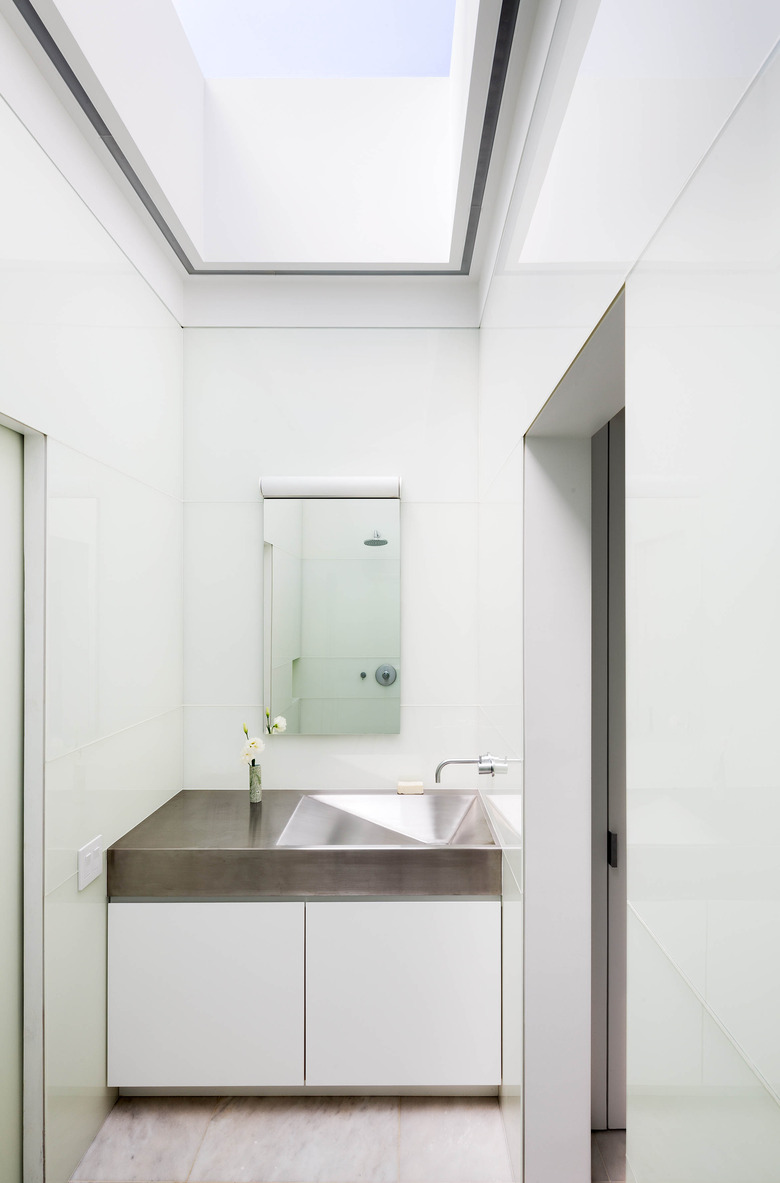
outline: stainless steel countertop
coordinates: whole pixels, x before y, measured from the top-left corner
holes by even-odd
[[[110,898],[301,898],[321,896],[499,895],[501,884],[501,851],[495,844],[478,795],[449,844],[429,844],[399,834],[376,838],[380,828],[356,825],[350,842],[317,846],[277,845],[301,799],[309,794],[295,790],[264,790],[261,806],[251,806],[246,791],[214,790],[183,790],[108,849],[108,890]],[[328,793],[316,789],[316,800],[327,803]],[[438,790],[445,797],[452,791]]]

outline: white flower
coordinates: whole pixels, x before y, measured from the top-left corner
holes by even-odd
[[[264,749],[265,745],[263,741],[259,738],[251,738],[247,737],[247,741],[241,751],[241,758],[244,763],[249,764],[256,760]]]
[[[270,714],[270,710],[266,710],[266,722],[265,727],[267,734],[271,735],[275,732],[284,732],[287,727],[286,719],[282,716],[277,716],[271,723]]]

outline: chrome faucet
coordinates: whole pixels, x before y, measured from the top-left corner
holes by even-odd
[[[502,759],[494,758],[489,752],[475,759],[465,760],[452,759],[443,761],[438,765],[435,775],[435,783],[440,783],[441,771],[445,766],[454,764],[465,765],[478,765],[478,774],[483,775],[507,774],[509,762],[520,762],[506,757]]]

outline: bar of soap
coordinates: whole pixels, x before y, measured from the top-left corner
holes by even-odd
[[[423,794],[424,790],[424,785],[422,781],[397,781],[397,794]]]

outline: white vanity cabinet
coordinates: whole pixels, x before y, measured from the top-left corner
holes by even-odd
[[[299,1087],[374,1089],[495,1087],[500,1083],[501,911],[497,899],[383,901],[110,903],[109,908],[109,1084],[127,1088],[265,1088],[282,1091]]]
[[[225,902],[111,903],[109,907],[108,984],[108,1084],[123,1087],[223,1087],[292,1086],[304,1084],[304,903]]]
[[[490,901],[314,902],[307,904],[306,1015],[306,1081],[310,1086],[387,1087],[470,1087],[499,1085],[501,1077],[501,1005],[500,902]]]

